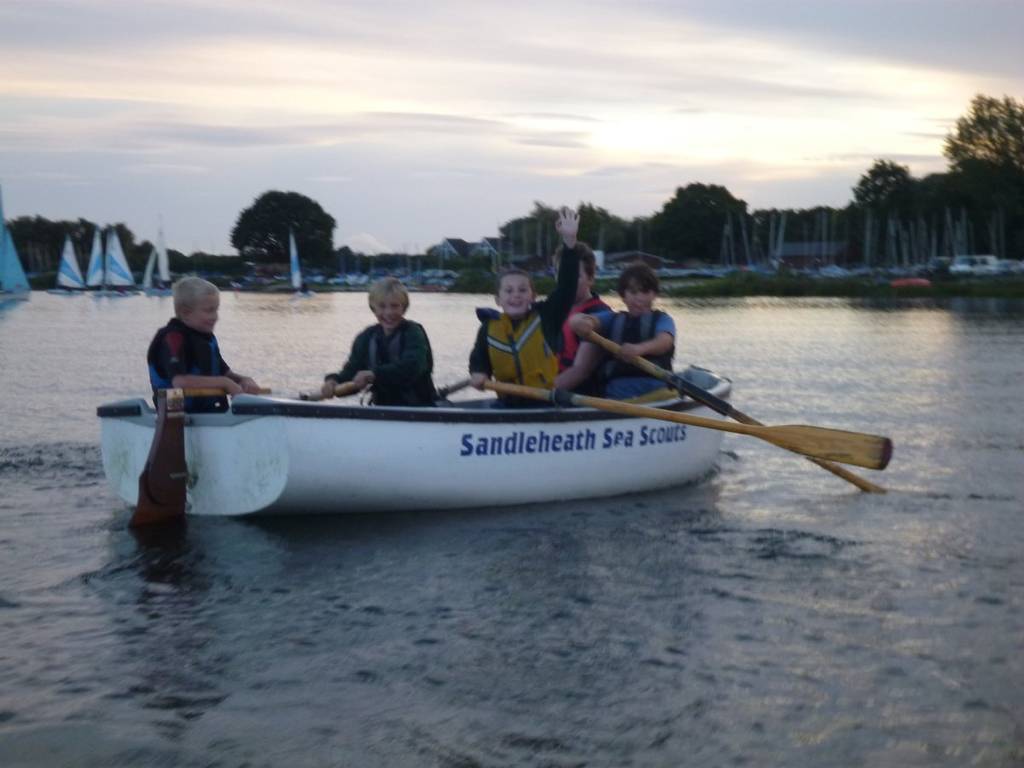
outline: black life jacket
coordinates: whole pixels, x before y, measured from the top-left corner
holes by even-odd
[[[381,363],[397,362],[405,349],[406,330],[412,321],[404,320],[389,337],[378,327],[369,339],[368,350],[368,369],[373,370]],[[426,373],[402,387],[398,394],[402,402],[398,403],[381,403],[376,391],[374,391],[373,402],[377,404],[392,405],[411,405],[415,406],[432,405],[437,397],[431,374],[433,367],[432,352],[429,341],[424,331],[424,338],[426,343],[428,364]]]
[[[665,314],[658,309],[638,317],[631,317],[625,312],[617,313],[613,319],[608,338],[620,345],[625,343],[636,344],[648,341],[655,337],[657,321]],[[605,381],[620,377],[634,377],[646,375],[639,369],[616,358],[611,358],[602,367],[602,375]],[[672,348],[660,355],[644,356],[647,360],[664,369],[671,370],[674,353],[674,342]]]

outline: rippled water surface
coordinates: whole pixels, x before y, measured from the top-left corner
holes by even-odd
[[[835,300],[753,300],[667,303],[680,329],[676,363],[699,363],[734,379],[734,403],[763,422],[827,425],[892,436],[897,452],[885,473],[860,472],[891,489],[886,496],[866,495],[806,461],[749,437],[726,436],[717,474],[698,485],[652,494],[567,504],[454,512],[258,521],[193,519],[180,535],[140,541],[125,529],[129,512],[104,484],[98,447],[97,404],[146,391],[145,348],[153,332],[173,313],[169,298],[65,298],[36,293],[29,302],[0,303],[0,766],[723,766],[1021,766],[1024,760],[1024,307],[998,303],[874,306]],[[229,364],[283,395],[309,388],[342,362],[354,333],[371,321],[364,294],[338,294],[310,299],[226,294],[217,332]],[[410,317],[425,324],[434,346],[438,384],[462,378],[476,323],[472,311],[485,297],[414,295]]]

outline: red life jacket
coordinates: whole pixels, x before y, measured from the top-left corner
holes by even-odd
[[[602,311],[608,311],[612,309],[595,294],[589,298],[573,306],[562,328],[562,348],[558,355],[559,371],[563,371],[572,366],[579,347],[580,341],[570,328],[569,321],[574,314],[581,313],[592,314]]]

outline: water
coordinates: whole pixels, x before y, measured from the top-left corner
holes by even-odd
[[[129,512],[106,488],[100,465],[95,405],[145,391],[144,351],[151,334],[172,314],[169,298],[65,298],[36,293],[30,302],[0,305],[0,763],[4,766],[926,766],[1018,766],[1024,763],[1024,404],[1024,312],[1019,304],[865,306],[838,300],[754,300],[666,303],[680,330],[677,364],[696,362],[734,378],[736,405],[766,423],[809,423],[891,435],[897,451],[887,472],[858,471],[891,489],[886,496],[867,495],[800,458],[748,437],[726,436],[718,474],[701,484],[654,494],[557,505],[435,513],[256,521],[194,519],[180,536],[138,541],[125,528]],[[315,387],[325,371],[339,367],[354,333],[372,320],[362,294],[338,294],[297,302],[285,297],[226,294],[217,332],[230,365],[284,394]],[[462,378],[482,297],[414,295],[410,316],[425,324],[434,346],[439,385]]]

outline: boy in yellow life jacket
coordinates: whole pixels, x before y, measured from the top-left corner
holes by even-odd
[[[580,218],[574,210],[563,207],[554,225],[562,240],[556,287],[546,300],[537,301],[530,275],[523,270],[513,269],[502,272],[497,285],[496,302],[502,311],[497,317],[486,319],[481,324],[470,358],[469,367],[472,385],[480,390],[491,376],[498,381],[547,388],[553,387],[558,371],[558,354],[562,341],[562,326],[572,309],[577,289],[580,253],[590,250],[587,245],[576,240]],[[501,398],[504,405],[520,405],[511,398]]]

